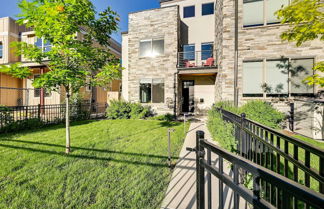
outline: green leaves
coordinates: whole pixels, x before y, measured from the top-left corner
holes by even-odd
[[[24,67],[20,64],[22,63],[13,63],[15,64],[7,65],[0,65],[0,72],[3,73],[10,75],[14,77],[19,78],[21,79],[26,78],[32,75],[32,74],[31,70],[27,67]]]
[[[31,44],[20,42],[13,44],[12,47],[16,49],[18,55],[22,55],[28,60],[47,65],[50,71],[42,75],[33,81],[33,85],[38,88],[42,88],[55,89],[61,86],[69,89],[73,92],[77,92],[82,86],[89,85],[97,85],[104,86],[110,83],[114,79],[120,78],[121,74],[121,68],[117,59],[112,55],[108,49],[111,34],[117,30],[119,18],[117,14],[109,8],[98,14],[90,0],[33,0],[29,1],[25,0],[21,0],[18,5],[21,10],[18,22],[34,29],[36,36],[50,42],[52,47],[50,51],[46,51]],[[12,65],[2,70],[14,76],[25,77],[32,75],[30,71],[17,65]]]
[[[283,8],[276,13],[279,19],[281,19],[281,23],[285,24],[286,23],[290,25],[289,29],[280,36],[284,40],[292,41],[296,41],[296,45],[299,46],[306,41],[313,40],[317,38],[324,40],[324,14],[323,10],[324,8],[324,4],[319,1],[321,0],[295,0],[288,6]]]

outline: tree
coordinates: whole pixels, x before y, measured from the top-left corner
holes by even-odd
[[[296,42],[296,46],[301,46],[304,42],[316,39],[321,39],[319,40],[324,41],[324,4],[322,0],[294,0],[290,5],[285,7],[281,9],[276,13],[282,24],[289,23],[289,29],[281,34],[281,38],[284,40]],[[314,70],[315,72],[313,76],[306,78],[305,82],[309,85],[319,85],[320,87],[324,87],[324,77],[317,72],[324,73],[324,61],[316,63]]]
[[[21,42],[15,42],[14,45],[18,54],[36,62],[47,66],[50,71],[33,80],[33,86],[36,88],[43,88],[55,91],[59,88],[63,88],[65,93],[66,109],[66,153],[70,153],[70,125],[69,102],[70,95],[79,91],[81,87],[88,85],[93,86],[105,86],[114,79],[117,79],[121,77],[119,60],[115,58],[108,49],[111,34],[118,29],[119,16],[109,8],[98,14],[90,0],[23,0],[18,3],[20,10],[18,24],[24,24],[29,28],[33,28],[36,36],[42,38],[51,44],[51,50],[43,50],[34,45]],[[23,67],[18,63],[3,67],[1,71],[19,78],[28,77],[31,73],[31,69]]]

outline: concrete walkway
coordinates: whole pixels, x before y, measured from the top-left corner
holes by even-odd
[[[167,190],[165,197],[162,203],[161,208],[166,209],[187,209],[196,208],[196,159],[195,152],[190,152],[186,150],[186,147],[194,148],[196,145],[196,131],[201,130],[205,132],[205,138],[209,140],[212,138],[204,122],[195,122],[191,124],[185,140],[182,149],[180,153],[179,160],[173,172],[172,178]],[[212,176],[212,208],[218,208],[218,186],[219,182],[216,177]],[[224,184],[224,198],[225,208],[233,208],[233,194],[231,190]],[[216,155],[212,155],[212,164],[218,167],[218,160]],[[232,176],[229,166],[224,165],[224,172],[231,176]],[[240,208],[245,208],[245,203],[241,198],[240,203]],[[205,194],[206,198],[206,209],[207,207],[207,190]]]

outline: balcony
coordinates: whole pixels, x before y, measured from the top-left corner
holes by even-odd
[[[178,63],[177,68],[180,70],[208,69],[215,69],[217,66],[216,67],[215,51],[209,50],[205,50],[203,51],[196,51],[182,52],[178,52]]]

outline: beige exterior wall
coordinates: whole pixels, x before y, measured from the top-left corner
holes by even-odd
[[[214,6],[216,4],[216,0],[181,0],[179,1],[173,1],[161,3],[161,8],[165,7],[177,5],[179,6],[179,14],[181,21],[181,30],[180,35],[181,33],[180,41],[184,44],[195,44],[195,51],[201,51],[201,43],[211,42],[215,42],[214,32],[215,34],[215,15],[208,15],[202,16],[202,4],[206,3],[210,3],[214,2]],[[183,11],[185,6],[195,6],[195,17],[183,18]]]
[[[129,97],[128,92],[129,94],[128,86],[128,82],[129,78],[128,77],[129,69],[128,62],[129,64],[128,57],[128,47],[129,49],[128,42],[128,35],[129,34],[125,33],[123,34],[122,35],[122,67],[124,68],[122,72],[122,99],[126,100],[127,102],[129,99]]]

